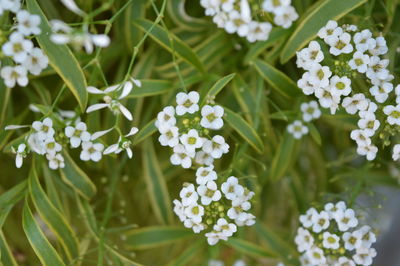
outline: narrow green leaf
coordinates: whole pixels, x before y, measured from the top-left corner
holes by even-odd
[[[185,8],[186,0],[172,0],[168,1],[167,9],[170,14],[170,18],[177,24],[181,27],[191,32],[196,31],[202,31],[206,29],[206,27],[212,25],[211,23],[206,20],[193,17],[189,16],[186,12]]]
[[[165,93],[169,91],[173,88],[173,83],[169,81],[163,80],[141,80],[141,87],[135,87],[127,98],[138,98],[150,96],[153,96]]]
[[[263,258],[267,257],[271,258],[275,258],[276,256],[274,253],[268,250],[263,247],[262,248],[250,242],[240,239],[232,237],[227,240],[226,242],[227,245],[233,248],[237,251],[252,257],[259,258]]]
[[[229,82],[235,77],[235,73],[232,73],[218,80],[208,91],[204,91],[204,93],[202,93],[202,99],[200,105],[203,106],[207,100],[208,99],[213,99]]]
[[[270,172],[270,180],[274,181],[278,181],[285,174],[289,167],[293,159],[293,155],[292,153],[294,149],[295,145],[295,140],[293,136],[287,132],[286,131],[279,145],[272,162]]]
[[[310,133],[311,136],[317,144],[321,146],[322,141],[321,136],[318,130],[314,125],[314,124],[309,123],[311,124],[308,124],[308,126]]]
[[[301,95],[301,92],[294,81],[293,81],[282,72],[269,64],[261,60],[257,59],[253,62],[256,69],[265,80],[279,93],[287,98],[293,98],[297,96]]]
[[[164,176],[158,163],[158,160],[151,140],[149,140],[145,143],[144,148],[147,151],[143,153],[143,166],[145,173],[144,175],[147,187],[148,194],[150,198],[152,207],[159,222],[163,224],[170,224],[172,221],[172,211],[170,199]]]
[[[157,132],[157,129],[155,125],[155,119],[153,119],[142,128],[139,131],[135,136],[133,141],[133,145],[136,145],[150,136],[156,132]]]
[[[188,265],[190,261],[195,255],[201,253],[199,252],[203,251],[202,245],[204,244],[204,240],[200,240],[190,245],[186,250],[181,253],[181,255],[169,263],[168,264],[167,266],[183,266]]]
[[[168,34],[161,26],[155,25],[152,30],[149,34],[150,37],[159,44],[173,54],[174,51],[172,50],[170,41],[172,41],[175,52],[178,56],[196,68],[201,72],[205,72],[203,63],[200,60],[194,51],[186,44],[177,37],[171,33]],[[147,32],[152,28],[153,22],[148,20],[134,20],[134,24],[142,30]],[[170,35],[172,40],[169,39]]]
[[[60,170],[63,181],[69,185],[77,191],[81,195],[87,199],[89,199],[95,195],[96,191],[96,187],[86,174],[83,172],[66,151],[64,151],[63,154],[65,161],[65,167]]]
[[[312,11],[306,13],[299,21],[295,30],[286,44],[281,53],[280,58],[281,63],[285,63],[299,50],[315,37],[319,30],[330,20],[337,20],[359,6],[367,2],[367,0],[321,0],[309,9]]]
[[[131,248],[140,250],[152,248],[167,244],[177,242],[175,241],[186,239],[194,235],[192,231],[183,227],[161,226],[152,226],[147,228],[136,229],[128,233],[126,242]]]
[[[36,171],[34,167],[32,167],[30,172],[29,179],[29,189],[32,200],[38,212],[44,221],[52,230],[56,235],[60,243],[63,247],[69,259],[71,260],[79,255],[78,246],[78,241],[74,232],[65,219],[62,215],[55,207],[50,201],[48,197],[40,185]]]
[[[256,131],[241,117],[237,114],[231,110],[225,107],[224,106],[225,112],[225,116],[224,118],[229,125],[241,136],[254,148],[257,152],[262,153],[263,149],[264,149],[264,145],[261,139],[258,135]]]
[[[46,238],[42,231],[40,227],[34,218],[30,209],[27,200],[25,203],[23,210],[23,217],[22,221],[23,229],[27,237],[30,244],[41,262],[45,266],[58,266],[65,265],[60,257],[54,248],[49,242]]]
[[[25,180],[20,183],[2,194],[1,193],[0,200],[0,212],[2,212],[4,208],[8,207],[15,204],[23,198],[25,194],[27,187],[27,181]]]
[[[0,230],[0,243],[1,261],[2,265],[13,266],[18,266],[17,262],[16,262],[12,253],[8,245],[2,230]]]
[[[88,95],[86,89],[86,81],[82,70],[78,62],[70,50],[66,45],[59,45],[52,42],[49,38],[51,32],[51,28],[46,17],[40,7],[35,0],[27,0],[27,7],[30,13],[39,15],[41,19],[41,25],[42,33],[36,37],[37,40],[40,46],[48,57],[50,64],[61,77],[79,103],[82,111],[86,109]]]

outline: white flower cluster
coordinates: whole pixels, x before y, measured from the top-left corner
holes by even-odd
[[[376,250],[370,246],[376,242],[376,237],[369,226],[362,226],[356,230],[356,227],[360,224],[353,209],[347,208],[345,203],[341,201],[335,204],[331,203],[326,204],[323,210],[319,212],[314,208],[310,208],[305,214],[300,216],[300,221],[301,225],[298,229],[295,239],[298,251],[303,254],[300,258],[302,266],[314,266],[326,265],[339,266],[372,265],[373,259],[376,255]]]
[[[23,142],[19,144],[17,148],[13,147],[13,151],[16,155],[16,167],[19,168],[22,166],[23,160],[31,151],[41,155],[45,155],[49,163],[49,167],[54,170],[65,167],[64,158],[61,153],[64,147],[70,144],[71,148],[76,148],[81,147],[80,158],[83,161],[90,161],[97,162],[101,160],[103,154],[109,154],[113,153],[118,154],[125,149],[130,159],[133,154],[130,148],[131,142],[128,138],[139,132],[137,128],[133,127],[128,134],[124,136],[120,136],[118,142],[104,149],[104,144],[100,143],[97,139],[111,131],[113,128],[106,130],[96,132],[92,134],[88,132],[86,124],[76,117],[75,112],[63,111],[56,117],[57,123],[65,125],[57,130],[53,127],[53,120],[47,117],[41,121],[34,121],[31,126],[24,126],[12,125],[5,128],[7,130],[22,128],[31,127],[31,130],[25,138]]]
[[[306,102],[301,104],[300,108],[302,112],[302,120],[307,123],[319,118],[321,115],[321,111],[320,111],[318,103],[315,101],[309,101],[311,102]],[[288,132],[292,134],[295,139],[300,139],[301,137],[309,132],[309,130],[307,126],[303,124],[303,122],[299,120],[295,120],[294,122],[290,124],[287,128]]]
[[[269,21],[260,22],[253,19],[253,13],[259,12],[256,10],[252,10],[251,6],[247,0],[201,0],[200,3],[205,9],[205,15],[214,17],[213,20],[219,28],[224,28],[226,32],[232,34],[236,33],[241,37],[246,37],[249,42],[262,41],[267,40],[272,29],[272,25]],[[291,0],[264,0],[262,6],[262,11],[268,13],[273,16],[273,23],[284,28],[289,28],[294,21],[298,19],[298,14],[291,4]]]
[[[357,153],[364,156],[369,160],[374,160],[378,149],[372,142],[373,136],[378,136],[383,139],[387,139],[392,135],[399,132],[400,120],[400,84],[395,88],[391,82],[394,78],[387,68],[390,60],[381,58],[389,51],[385,39],[381,36],[374,38],[370,30],[359,31],[355,25],[338,26],[337,21],[330,21],[319,31],[318,35],[323,41],[311,41],[308,47],[297,52],[297,66],[307,71],[297,83],[306,95],[315,95],[318,99],[321,106],[329,109],[333,115],[341,105],[350,115],[358,114],[359,118],[358,124],[359,128],[351,132],[351,138],[358,144]],[[352,86],[352,78],[365,79],[370,85],[370,89],[366,91],[355,90]],[[321,45],[327,45],[330,54],[324,54]],[[335,61],[334,65],[327,66],[323,64],[325,58],[325,62]],[[344,61],[334,60],[336,56],[349,59]],[[395,93],[393,98],[389,97],[391,92]],[[386,140],[384,145],[389,145],[390,141]],[[377,134],[379,128],[382,134]],[[393,158],[397,157],[393,152]]]
[[[13,88],[17,85],[24,87],[29,83],[28,74],[39,75],[48,65],[48,58],[40,48],[34,46],[33,42],[31,40],[32,36],[41,34],[40,26],[41,20],[38,15],[32,14],[21,8],[21,2],[18,0],[2,0],[0,3],[0,16],[2,16],[4,12],[8,11],[14,14],[15,25],[9,29],[11,33],[5,43],[0,43],[3,55],[12,59],[12,64],[5,65],[0,68],[0,75],[3,80],[5,85],[9,88]]]
[[[176,199],[173,201],[174,205],[174,211],[186,228],[191,228],[195,233],[199,233],[204,230],[206,231],[205,235],[209,244],[214,245],[220,240],[226,240],[237,231],[237,226],[252,226],[255,222],[255,216],[247,212],[251,208],[250,199],[254,196],[254,192],[252,192],[240,185],[237,178],[233,176],[229,177],[219,188],[216,182],[218,178],[217,173],[213,170],[213,166],[201,167],[196,172],[196,185],[186,183],[180,192],[180,201]]]
[[[200,97],[197,92],[192,91],[188,93],[179,92],[176,96],[177,107],[169,106],[165,107],[157,116],[157,120],[155,124],[160,133],[159,141],[161,145],[173,148],[173,154],[170,159],[172,165],[180,165],[184,168],[189,168],[195,163],[202,166],[206,165],[208,166],[213,165],[215,159],[219,159],[224,154],[229,151],[229,146],[225,141],[224,137],[217,135],[211,138],[209,135],[209,130],[220,130],[223,126],[223,121],[224,109],[218,105],[213,106],[208,104],[204,105],[201,110],[198,104]],[[201,117],[199,116],[199,110]]]

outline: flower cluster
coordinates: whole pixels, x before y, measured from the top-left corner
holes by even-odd
[[[250,199],[254,196],[254,192],[252,192],[240,185],[237,178],[233,176],[229,177],[219,188],[217,184],[217,174],[210,165],[209,167],[200,167],[196,173],[196,185],[186,183],[180,192],[180,201],[176,199],[173,201],[174,205],[174,211],[186,228],[191,228],[195,233],[199,233],[204,230],[206,231],[205,235],[209,244],[214,245],[220,240],[226,240],[237,231],[237,226],[252,226],[255,222],[255,216],[247,212],[251,208]]]
[[[324,206],[324,210],[319,212],[314,208],[310,208],[305,214],[300,216],[300,221],[301,225],[298,229],[295,239],[298,251],[303,254],[300,259],[303,266],[308,265],[331,265],[335,266],[354,265],[362,265],[366,266],[371,265],[376,254],[376,250],[370,246],[376,242],[376,237],[369,226],[365,225],[356,229],[359,224],[358,220],[353,209],[347,208],[345,203],[341,201],[335,204],[329,203]]]
[[[0,54],[0,61],[4,56],[9,58],[12,60],[3,60],[8,63],[0,68],[0,75],[7,87],[12,88],[17,85],[24,87],[29,83],[28,74],[39,75],[48,65],[48,58],[40,48],[34,46],[34,44],[31,40],[32,36],[39,35],[41,32],[40,26],[41,20],[39,16],[34,14],[30,14],[28,11],[21,8],[21,2],[18,0],[6,0],[4,1],[0,1],[0,17],[6,12],[12,12],[14,22],[16,23],[9,28],[0,27],[0,32],[2,31],[10,32],[10,34],[5,42],[0,38],[0,44],[3,55]]]
[[[56,122],[54,123],[52,118],[48,117],[44,118],[43,121],[34,121],[31,126],[19,126],[15,125],[7,126],[6,130],[31,127],[31,131],[27,135],[23,141],[16,147],[12,147],[13,151],[16,155],[16,164],[17,168],[21,167],[24,159],[31,151],[37,154],[45,156],[49,163],[49,167],[54,170],[65,167],[62,151],[69,144],[71,148],[81,148],[80,157],[81,161],[90,161],[97,162],[101,160],[103,154],[109,154],[113,153],[117,154],[126,149],[129,158],[132,158],[132,150],[130,149],[131,141],[127,138],[132,136],[138,132],[137,128],[133,127],[128,134],[124,136],[120,136],[118,142],[104,149],[104,144],[98,141],[99,138],[112,130],[113,128],[106,130],[96,132],[92,134],[88,132],[86,123],[82,122],[79,117],[76,116],[75,112],[69,111],[63,111],[54,116]],[[55,124],[58,126],[55,129]]]
[[[226,29],[224,30],[231,34],[237,33],[241,37],[246,37],[249,42],[251,42],[267,40],[272,29],[272,21],[275,24],[284,28],[288,28],[292,25],[293,21],[297,20],[298,16],[297,12],[291,4],[291,0],[264,0],[262,6],[262,12],[266,13],[265,17],[269,18],[272,16],[271,22],[267,21],[261,21],[254,20],[255,14],[259,8],[253,10],[248,0],[228,0],[224,1],[220,0],[201,0],[200,3],[205,9],[205,14],[208,16],[212,16],[214,23],[216,23],[218,27]]]
[[[390,137],[399,132],[400,128],[400,86],[394,87],[392,81],[394,77],[387,68],[390,60],[381,58],[389,51],[385,39],[381,36],[374,38],[372,33],[368,29],[360,31],[355,25],[338,26],[337,21],[330,21],[318,33],[319,38],[324,41],[311,41],[308,47],[303,49],[297,53],[297,66],[307,71],[297,83],[306,95],[315,95],[318,99],[321,106],[329,109],[333,115],[341,105],[349,115],[359,114],[358,129],[351,131],[351,138],[358,144],[357,153],[364,156],[369,160],[375,159],[378,148],[372,141],[378,138],[382,140],[384,145],[390,145]],[[369,86],[369,90],[352,86],[352,79],[364,79]],[[330,52],[324,54],[323,45]],[[393,98],[389,96],[394,92]]]
[[[208,166],[213,165],[214,159],[219,159],[224,154],[229,151],[229,146],[225,141],[224,137],[217,135],[209,137],[210,130],[220,130],[223,126],[223,121],[224,109],[218,105],[211,105],[207,104],[200,108],[198,104],[200,97],[197,92],[192,91],[188,93],[179,92],[176,96],[177,107],[169,106],[165,107],[157,116],[157,120],[155,124],[160,133],[159,141],[161,145],[173,148],[173,154],[170,159],[172,165],[180,165],[184,168],[189,168],[195,163],[201,166],[207,165]]]
[[[301,104],[300,108],[302,112],[302,118],[303,122],[299,120],[296,120],[291,124],[287,127],[288,132],[292,134],[294,138],[299,139],[304,135],[308,133],[309,131],[307,126],[302,123],[305,122],[310,122],[313,120],[318,119],[321,115],[321,111],[320,111],[318,103],[315,101],[309,101],[311,102],[306,102]]]

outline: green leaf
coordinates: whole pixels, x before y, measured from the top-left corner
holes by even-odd
[[[241,136],[254,148],[257,152],[262,153],[263,149],[264,149],[264,145],[261,139],[258,135],[256,131],[241,117],[237,114],[231,110],[225,107],[224,106],[225,112],[225,116],[224,118],[229,125]]]
[[[13,266],[18,266],[18,264],[15,260],[13,255],[8,245],[2,230],[0,230],[0,243],[1,261],[2,265]]]
[[[38,212],[46,224],[50,227],[57,237],[59,241],[58,241],[63,247],[69,259],[71,260],[75,258],[79,255],[78,246],[78,241],[74,232],[65,219],[62,215],[55,207],[50,201],[48,197],[40,185],[36,171],[34,167],[32,167],[30,172],[29,179],[29,189],[32,200]]]
[[[311,136],[317,144],[321,146],[322,141],[321,136],[318,130],[315,126],[315,125],[310,123],[309,125],[308,123],[308,126],[310,133]]]
[[[144,149],[147,151],[143,153],[143,163],[144,175],[147,187],[147,191],[150,199],[153,210],[159,222],[163,224],[168,224],[172,223],[172,213],[171,202],[170,198],[164,177],[158,162],[152,141],[149,140],[144,143]]]
[[[184,251],[183,251],[181,255],[169,263],[168,262],[168,266],[183,266],[188,265],[190,261],[195,255],[201,253],[199,252],[204,250],[203,249],[204,240],[200,240],[192,244]]]
[[[141,87],[135,87],[127,98],[138,98],[150,96],[153,96],[165,93],[170,91],[173,87],[173,86],[172,82],[165,80],[141,80]]]
[[[279,145],[272,162],[270,172],[270,180],[274,181],[278,181],[286,172],[291,164],[291,163],[293,159],[293,151],[295,146],[295,142],[296,142],[293,136],[287,132],[286,131]]]
[[[227,240],[226,242],[227,245],[233,248],[237,251],[252,257],[259,258],[263,258],[267,257],[271,258],[275,258],[276,256],[274,253],[264,248],[259,247],[259,246],[247,241],[240,239],[232,237]]]
[[[63,154],[65,161],[65,167],[60,170],[63,181],[69,185],[77,191],[81,195],[87,199],[89,199],[95,195],[96,191],[96,187],[86,174],[83,172],[66,151],[64,151]]]
[[[1,193],[0,200],[0,212],[3,212],[3,210],[11,205],[12,206],[14,205],[24,197],[27,187],[27,181],[25,180],[20,183],[2,194]]]
[[[218,80],[209,90],[202,93],[202,99],[200,105],[203,106],[207,100],[208,99],[213,99],[229,82],[235,77],[235,73],[232,73]]]
[[[297,86],[295,82],[294,82],[282,72],[269,64],[261,60],[257,59],[253,62],[256,69],[265,80],[279,93],[287,98],[293,98],[302,94],[301,91]]]
[[[44,53],[48,56],[50,64],[61,77],[65,83],[77,100],[83,112],[86,108],[88,96],[86,88],[87,86],[84,74],[78,62],[70,50],[66,45],[59,45],[52,42],[49,38],[51,32],[51,28],[46,17],[45,16],[40,7],[35,0],[27,0],[27,9],[32,13],[40,16],[42,33],[36,37],[37,40],[40,46],[44,51]]]
[[[330,20],[337,20],[359,6],[367,2],[367,0],[321,0],[309,9],[312,11],[306,13],[299,21],[295,30],[286,44],[281,53],[280,58],[281,63],[285,63],[299,50],[315,37],[319,30]]]
[[[189,46],[182,41],[177,37],[171,33],[166,32],[161,26],[155,25],[151,31],[149,31],[153,25],[154,25],[152,21],[146,20],[134,20],[134,24],[140,29],[146,32],[148,32],[150,37],[160,45],[169,51],[170,53],[174,52],[171,46],[171,40],[173,44],[174,49],[177,56],[181,58],[196,68],[201,72],[205,72],[203,64],[198,57]],[[170,35],[172,40],[169,39]]]
[[[185,8],[186,0],[169,0],[168,3],[167,9],[170,14],[170,18],[177,24],[182,28],[183,28],[191,32],[196,31],[202,31],[206,29],[206,27],[212,25],[211,23],[206,20],[193,17],[189,16],[186,12]]]
[[[136,145],[150,136],[156,132],[157,132],[157,128],[155,125],[155,119],[153,119],[142,128],[139,131],[135,136],[133,141],[133,145]]]
[[[136,229],[128,233],[126,242],[131,248],[140,250],[152,248],[160,246],[171,243],[175,243],[176,241],[186,239],[194,235],[192,231],[188,229],[182,227],[162,226],[152,226],[147,228]]]
[[[65,265],[60,257],[54,248],[49,242],[46,238],[37,222],[34,218],[30,209],[27,201],[26,200],[23,210],[23,216],[22,221],[23,229],[26,235],[31,246],[41,262],[45,266],[58,266]]]

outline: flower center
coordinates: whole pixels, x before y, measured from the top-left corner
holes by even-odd
[[[197,140],[197,138],[193,137],[189,137],[188,140],[188,144],[192,145],[196,144]]]

